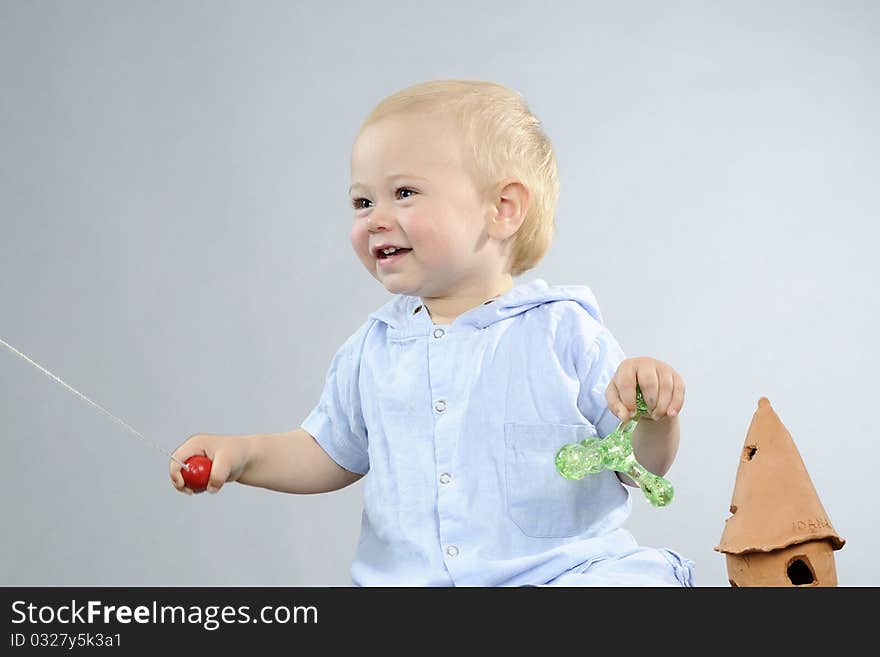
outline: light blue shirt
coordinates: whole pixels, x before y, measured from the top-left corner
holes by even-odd
[[[522,284],[443,325],[434,325],[418,297],[397,295],[371,315],[334,355],[319,402],[302,424],[335,462],[354,473],[365,473],[362,530],[351,572],[354,585],[372,586],[659,585],[692,585],[692,563],[671,550],[639,547],[623,525],[630,512],[630,493],[613,472],[606,471],[575,481],[563,478],[555,469],[555,455],[562,445],[613,431],[619,421],[607,407],[604,391],[625,354],[605,326],[593,293],[584,286],[549,286],[540,279]]]

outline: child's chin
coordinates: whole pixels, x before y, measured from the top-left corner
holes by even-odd
[[[416,287],[401,280],[395,280],[396,277],[390,277],[380,281],[381,283],[389,293],[414,296],[418,296],[418,292]]]
[[[417,294],[408,287],[398,285],[384,284],[385,289],[392,294],[398,294],[405,295],[414,296]]]

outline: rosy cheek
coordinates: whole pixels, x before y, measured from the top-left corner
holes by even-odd
[[[353,248],[358,255],[362,257],[368,252],[368,236],[361,223],[356,220],[352,227],[350,234],[350,241]]]

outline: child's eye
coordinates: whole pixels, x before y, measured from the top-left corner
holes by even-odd
[[[408,188],[398,188],[395,192],[395,196],[399,196],[402,198],[408,198],[417,193],[415,190]],[[352,201],[352,205],[356,210],[365,209],[370,201],[364,198],[357,198]]]

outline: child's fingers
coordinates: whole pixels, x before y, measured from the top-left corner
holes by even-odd
[[[621,400],[620,393],[613,378],[609,383],[606,389],[605,395],[608,407],[614,414],[622,420],[630,418],[630,412]]]
[[[169,466],[169,476],[174,487],[179,490],[183,490],[184,484],[181,474],[180,476],[180,466],[176,463],[174,461],[170,461]]]
[[[648,407],[649,413],[653,414],[657,404],[659,391],[660,386],[656,369],[653,365],[646,365],[636,371],[636,378],[643,397]],[[633,399],[635,402],[635,390],[633,390]]]
[[[657,373],[659,384],[657,400],[652,410],[652,417],[655,421],[668,415],[668,410],[672,401],[675,386],[673,373],[671,369],[667,368]]]
[[[229,478],[232,468],[232,464],[228,456],[228,452],[219,451],[213,456],[208,485],[206,489],[209,493],[217,493]]]
[[[172,454],[173,459],[169,460],[169,475],[172,483],[177,490],[190,495],[194,492],[187,487],[181,473],[181,466],[177,461],[181,463],[185,463],[187,459],[194,455],[206,455],[206,451],[202,445],[201,435],[197,434],[189,438],[175,450]]]
[[[180,472],[181,468],[178,464],[171,460],[169,470],[169,474],[172,484],[180,492],[190,495],[194,492],[187,487]]]
[[[617,395],[619,400],[618,407],[613,409],[616,415],[622,419],[626,420],[632,417],[636,408],[636,385],[637,381],[635,365],[630,361],[623,361],[612,379],[612,384],[616,387]]]
[[[185,488],[185,483],[181,474],[181,466],[173,459],[169,461],[169,476],[174,487],[183,493]],[[183,460],[176,453],[171,455],[183,462]]]
[[[623,420],[632,418],[636,408],[636,390],[638,386],[647,405],[651,416],[655,420],[678,414],[683,406],[684,396],[684,383],[679,374],[672,367],[653,359],[643,358],[626,359],[621,363],[606,390],[606,399],[612,412]]]
[[[673,375],[674,388],[671,400],[667,410],[667,415],[674,416],[680,412],[683,406],[685,393],[685,385],[683,380],[679,374],[675,373]]]

